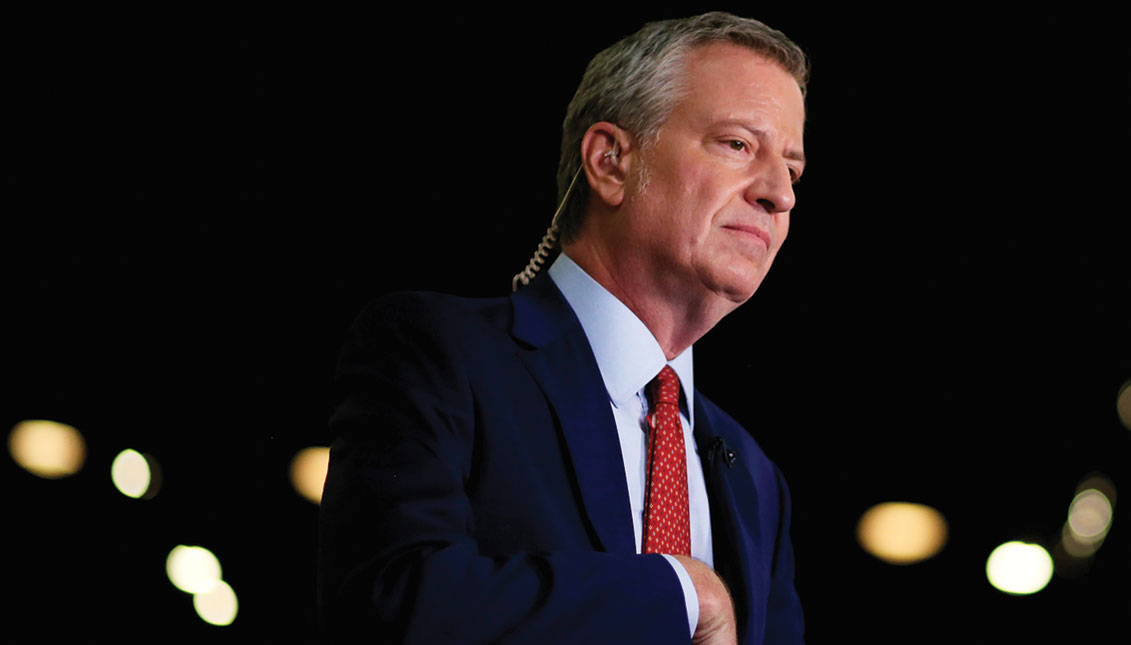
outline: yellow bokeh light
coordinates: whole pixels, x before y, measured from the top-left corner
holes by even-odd
[[[1068,521],[1068,525],[1074,538],[1081,542],[1088,543],[1094,543],[1104,539],[1112,521],[1112,506],[1108,499],[1101,491],[1094,489],[1087,489],[1077,494],[1070,506]]]
[[[202,547],[179,545],[169,553],[166,564],[167,574],[171,582],[179,589],[188,593],[196,594],[209,592],[221,578],[221,568],[218,559],[208,550]]]
[[[80,433],[73,426],[46,420],[29,420],[18,423],[9,434],[9,451],[15,461],[32,474],[49,479],[55,479],[73,475],[82,468],[86,455],[85,443]]]
[[[1122,423],[1127,429],[1131,430],[1131,381],[1127,381],[1122,387],[1117,398],[1117,412]]]
[[[1015,541],[1011,541],[1001,545],[994,549],[987,560],[986,575],[991,585],[999,590],[1009,594],[1022,595],[1035,593],[1043,589],[1051,579],[1053,571],[1053,561],[1048,552],[1039,545]]]
[[[876,505],[863,514],[857,526],[857,539],[867,552],[884,561],[894,564],[910,564],[932,557],[940,551],[946,542],[947,534],[946,521],[938,511],[926,505],[903,502],[890,502]]]
[[[310,447],[302,450],[293,458],[290,467],[290,475],[293,486],[302,496],[316,504],[320,502],[328,468],[330,448],[326,447]]]
[[[148,461],[141,453],[131,449],[126,449],[117,455],[111,465],[111,477],[115,486],[122,494],[136,499],[145,496],[149,489],[151,480],[151,473]]]
[[[208,592],[194,594],[193,603],[196,612],[204,621],[213,625],[222,626],[230,625],[235,619],[238,612],[238,603],[236,595],[230,586],[222,580],[218,580]]]

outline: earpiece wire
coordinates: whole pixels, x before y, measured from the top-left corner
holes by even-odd
[[[552,218],[551,224],[524,270],[515,275],[512,280],[512,292],[517,291],[520,280],[523,286],[528,285],[548,258],[549,254],[553,249],[558,239],[558,220],[568,201],[574,187],[582,171],[583,167],[579,166]]]

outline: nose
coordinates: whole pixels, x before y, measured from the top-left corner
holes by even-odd
[[[772,214],[790,211],[794,206],[796,200],[789,168],[781,159],[776,160],[769,160],[759,165],[751,180],[746,193],[746,198],[749,203],[759,205],[767,212]]]

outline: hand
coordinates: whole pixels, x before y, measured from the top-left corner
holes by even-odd
[[[684,567],[688,573],[698,595],[699,607],[699,618],[692,640],[693,644],[726,645],[736,645],[737,639],[733,601],[725,584],[716,572],[704,563],[691,557],[676,555],[675,557]]]

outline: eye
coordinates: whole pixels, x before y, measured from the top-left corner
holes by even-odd
[[[730,149],[739,152],[743,152],[747,150],[747,146],[745,142],[740,140],[727,140],[726,143]]]

